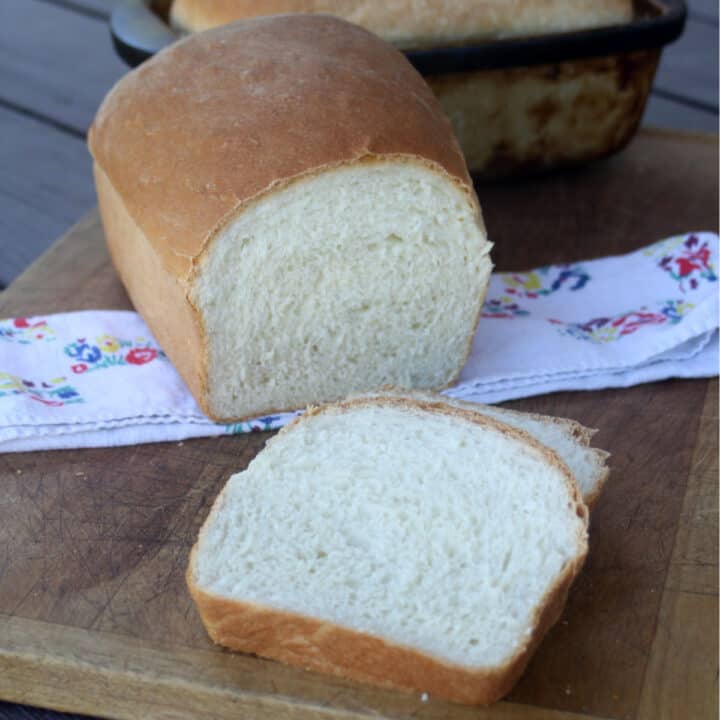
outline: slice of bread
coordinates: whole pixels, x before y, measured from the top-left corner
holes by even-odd
[[[586,427],[575,420],[512,410],[495,406],[464,401],[435,393],[415,391],[411,393],[393,389],[385,389],[381,394],[367,394],[366,397],[398,396],[403,397],[410,395],[414,398],[427,402],[447,404],[494,418],[508,425],[526,432],[535,439],[555,452],[566,464],[574,476],[586,505],[590,508],[594,505],[609,475],[607,461],[610,456],[608,452],[590,446],[590,442],[597,431]]]
[[[609,475],[609,469],[606,464],[610,454],[602,449],[590,447],[590,440],[597,431],[585,427],[574,420],[516,411],[481,404],[476,411],[524,431],[556,453],[566,464],[573,474],[586,505],[590,508],[594,505]],[[453,405],[468,407],[471,403],[452,401]]]
[[[188,586],[211,638],[221,645],[303,667],[389,687],[409,689],[459,702],[491,703],[509,692],[545,633],[560,616],[570,585],[582,566],[587,550],[587,511],[571,473],[555,453],[520,431],[478,412],[417,398],[387,396],[355,399],[310,410],[274,437],[244,472],[232,476],[215,503],[192,552],[187,576]]]

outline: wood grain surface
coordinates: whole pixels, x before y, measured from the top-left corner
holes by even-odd
[[[666,91],[676,92],[681,86],[687,98],[710,105],[717,111],[717,101],[712,103],[712,93],[708,91],[713,85],[717,86],[718,76],[718,45],[713,42],[717,37],[717,25],[694,20],[691,15],[687,22],[684,33],[674,46],[675,53],[671,62],[661,63],[656,80],[657,87]],[[706,63],[698,63],[691,50],[698,47],[706,48]]]
[[[2,137],[0,144],[0,198],[13,198],[13,203],[2,204],[0,215],[0,238],[2,238],[0,266],[0,285],[8,284],[15,277],[17,268],[27,267],[37,256],[39,238],[55,238],[65,231],[77,218],[80,211],[86,212],[96,204],[94,189],[88,179],[91,175],[91,162],[84,141],[30,117],[22,117],[0,106],[0,126]]]
[[[230,474],[243,468],[266,442],[268,433],[131,447],[3,455],[0,459],[0,698],[102,716],[132,718],[373,718],[580,720],[584,718],[699,720],[717,716],[717,565],[717,381],[682,380],[590,393],[562,393],[510,403],[511,407],[571,417],[600,429],[596,444],[613,452],[611,477],[591,519],[590,555],[561,620],[545,640],[509,699],[485,710],[365,687],[287,668],[275,663],[216,649],[207,639],[183,584],[188,551],[215,495]],[[572,260],[628,251],[671,233],[693,229],[717,230],[717,145],[714,139],[643,132],[622,155],[590,168],[501,186],[478,187],[499,269],[521,269],[559,260]],[[109,263],[96,217],[93,213],[0,296],[0,316],[93,308],[126,308],[130,305]]]
[[[84,14],[89,17],[106,20],[110,17],[113,7],[122,0],[40,0],[43,2],[77,13]]]
[[[718,4],[716,0],[688,0],[688,8],[690,17],[696,20],[711,23],[718,24]]]
[[[68,12],[64,6],[33,0],[4,0],[0,5],[0,45],[2,61],[0,65],[0,94],[3,99],[23,108],[31,108],[34,113],[50,119],[81,134],[85,133],[93,118],[101,99],[114,83],[127,72],[127,66],[113,53],[107,19],[76,12]]]

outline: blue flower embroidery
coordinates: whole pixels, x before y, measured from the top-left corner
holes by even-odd
[[[102,351],[96,346],[92,346],[86,343],[72,343],[65,348],[65,352],[69,357],[89,363],[96,363],[102,358]]]

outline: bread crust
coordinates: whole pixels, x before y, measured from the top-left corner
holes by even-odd
[[[115,266],[132,299],[187,384],[204,413],[217,422],[237,422],[258,414],[221,417],[209,406],[207,332],[193,298],[194,283],[214,238],[240,213],[270,193],[335,168],[373,162],[413,163],[424,167],[455,184],[466,197],[484,235],[482,216],[462,155],[447,118],[427,85],[401,54],[361,28],[328,16],[275,16],[221,28],[176,43],[123,78],[105,98],[90,129],[88,143],[94,159],[103,224]],[[265,408],[265,415],[296,408]]]
[[[214,642],[232,649],[273,659],[298,667],[385,687],[426,693],[452,701],[470,704],[490,704],[507,694],[520,676],[543,637],[561,616],[570,586],[582,567],[587,553],[587,533],[588,513],[571,472],[557,455],[524,432],[472,411],[429,400],[389,395],[355,398],[339,403],[310,408],[282,430],[270,442],[316,415],[329,412],[344,412],[363,407],[395,407],[417,412],[438,413],[495,429],[505,435],[520,441],[563,474],[568,492],[569,507],[583,520],[582,531],[578,533],[576,553],[538,605],[533,618],[531,632],[514,653],[502,666],[491,668],[474,668],[462,667],[414,649],[311,617],[221,597],[205,591],[197,584],[195,569],[198,548],[206,529],[220,506],[223,493],[218,496],[191,552],[186,577],[188,588],[210,637]]]
[[[496,36],[528,35],[588,28],[628,21],[633,13],[632,0],[489,0],[437,0],[431,3],[414,0],[269,0],[174,0],[171,11],[171,24],[184,31],[199,31],[241,19],[283,13],[331,13],[362,26],[386,40],[405,48],[456,44],[465,41]]]
[[[145,236],[129,214],[121,198],[102,169],[94,162],[93,171],[105,236],[111,258],[134,306],[140,313],[163,349],[173,348],[172,358],[174,365],[194,396],[201,404],[203,411],[207,413],[209,409],[203,402],[207,396],[203,383],[204,349],[204,332],[200,316],[190,302],[187,285],[167,270],[161,262]]]

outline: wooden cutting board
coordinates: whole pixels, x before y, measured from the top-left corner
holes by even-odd
[[[485,710],[365,687],[287,668],[278,664],[217,649],[208,641],[184,587],[187,553],[212,501],[230,473],[242,469],[269,438],[263,434],[121,448],[9,454],[0,457],[0,698],[90,714],[134,718],[414,718],[456,720],[475,718],[527,718],[531,720],[715,718],[718,686],[717,382],[697,380],[657,383],[624,390],[559,394],[510,403],[512,407],[571,417],[600,429],[596,443],[612,452],[612,476],[592,515],[590,554],[561,620],[547,637],[509,699]],[[553,176],[478,188],[499,269],[518,269],[627,251],[673,233],[694,229],[717,229],[717,138],[644,132],[620,156],[585,169]],[[90,214],[0,296],[0,316],[131,306],[108,261],[96,213]]]

